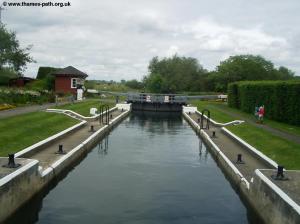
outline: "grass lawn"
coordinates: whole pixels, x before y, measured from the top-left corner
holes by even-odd
[[[217,104],[211,101],[192,101],[191,103],[196,106],[197,106],[198,110],[199,111],[201,112],[204,108],[210,110],[210,115],[212,119],[218,122],[224,123],[229,122],[235,120],[236,120],[236,118],[232,116],[225,113],[217,106],[219,103]]]
[[[43,112],[35,112],[7,118],[0,119],[0,156],[6,156],[10,153],[14,153],[19,151],[48,137],[57,133],[78,123],[78,121],[66,116],[59,114]]]
[[[242,124],[235,126],[228,126],[227,128],[235,134],[240,137],[253,146],[278,163],[284,166],[288,169],[300,169],[300,145],[284,139],[280,137],[274,135],[266,130],[259,128],[246,122]],[[197,106],[198,110],[200,111],[205,108],[209,109],[211,112],[211,118],[219,122],[226,122],[238,119],[246,118],[255,120],[254,116],[239,111],[228,107],[224,103],[209,101],[193,101],[192,104]],[[295,134],[300,134],[300,127],[289,125],[274,121],[269,120],[265,120],[265,123],[271,127],[284,131]],[[238,114],[240,116],[236,117],[230,113]]]
[[[300,169],[300,144],[295,143],[273,135],[269,132],[265,130],[256,127],[248,123],[244,123],[236,126],[228,126],[227,128],[235,134],[240,137],[253,146],[278,163],[284,166],[288,169]]]
[[[82,102],[71,104],[64,105],[55,107],[54,108],[58,109],[62,109],[71,110],[80,114],[84,116],[91,116],[89,112],[90,112],[90,108],[96,108],[99,110],[100,103],[103,104],[108,104],[110,108],[114,107],[115,104],[111,102],[102,102],[99,100],[93,99],[89,99],[91,100],[86,100]]]

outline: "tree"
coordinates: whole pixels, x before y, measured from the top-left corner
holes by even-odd
[[[31,45],[23,49],[20,46],[19,42],[16,38],[16,33],[14,32],[8,31],[4,25],[0,23],[0,70],[3,70],[3,68],[7,67],[11,68],[16,72],[20,74],[26,69],[26,66],[28,63],[35,62],[29,54],[29,50],[31,49]]]
[[[159,74],[154,74],[150,75],[147,79],[145,83],[146,83],[147,89],[148,90],[151,92],[156,93],[160,93],[164,92],[163,85],[163,81],[164,83],[162,76]]]
[[[127,81],[124,82],[127,87],[134,89],[143,89],[144,86],[142,82],[140,82],[135,79]]]
[[[295,74],[296,73],[283,66],[280,66],[278,70],[279,74],[278,75],[279,78],[284,80],[285,79],[290,79],[294,77]]]
[[[217,66],[216,73],[212,78],[213,79],[216,90],[221,91],[227,91],[227,85],[232,82],[238,81],[251,80],[272,80],[289,79],[293,77],[293,72],[283,67],[278,70],[275,68],[272,62],[267,60],[260,56],[248,55],[238,55],[236,56],[232,56],[225,60],[221,62],[219,66]]]
[[[207,72],[198,62],[195,58],[180,57],[176,55],[170,58],[164,58],[160,60],[158,57],[154,57],[150,62],[148,67],[149,75],[144,78],[145,87],[150,91],[165,93],[173,93],[185,91],[201,91],[201,83],[204,78],[204,76]]]

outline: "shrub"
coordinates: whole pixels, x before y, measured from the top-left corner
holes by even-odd
[[[240,109],[245,112],[254,113],[255,106],[265,105],[265,117],[271,119],[296,125],[300,125],[300,81],[247,81],[245,82],[239,82],[233,83],[228,86],[228,105],[231,107]]]
[[[59,70],[59,68],[49,67],[39,67],[37,75],[37,77],[35,78],[39,79],[43,79],[45,78],[52,73],[58,70]]]
[[[9,104],[13,105],[28,104],[41,104],[47,102],[53,102],[55,101],[55,97],[53,93],[45,91],[41,92],[33,91],[27,91],[15,89],[10,89],[6,88],[8,89],[0,89],[0,104]]]

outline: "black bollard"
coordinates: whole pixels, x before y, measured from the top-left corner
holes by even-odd
[[[212,133],[212,137],[215,138],[216,136],[216,134],[214,130]]]
[[[191,113],[189,110],[188,114],[190,115]]]
[[[125,110],[122,108],[121,111],[122,112]]]
[[[237,157],[237,162],[235,163],[242,164],[245,162],[242,160],[242,154],[238,154]]]
[[[113,117],[112,113],[111,115],[110,113],[110,119],[114,118]]]
[[[285,168],[282,166],[278,165],[276,178],[284,178],[283,169]]]
[[[22,165],[18,164],[16,164],[15,161],[14,154],[8,154],[8,164],[7,165],[3,165],[3,167],[10,168],[16,168]]]
[[[66,154],[63,149],[63,145],[61,144],[60,143],[58,151],[57,150],[56,154]]]
[[[94,131],[94,126],[92,124],[90,127],[90,132],[94,132],[95,130]]]

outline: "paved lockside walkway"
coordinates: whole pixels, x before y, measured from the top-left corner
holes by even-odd
[[[210,130],[204,129],[204,131],[210,136],[212,136],[212,132],[215,131],[216,133],[216,138],[211,137],[212,141],[213,141],[226,156],[237,168],[250,183],[250,181],[256,169],[273,169],[275,170],[262,171],[267,177],[293,199],[296,203],[300,204],[300,171],[291,171],[286,174],[290,179],[289,181],[285,181],[273,180],[270,176],[276,174],[276,170],[272,167],[267,165],[255,157],[240,145],[231,138],[226,135],[221,131],[221,127],[217,127],[210,123]],[[197,124],[198,119],[201,118],[199,114],[191,113],[193,114],[189,115]],[[245,163],[241,164],[236,163],[237,159],[237,154],[242,154],[242,158]]]
[[[273,168],[271,167],[266,166],[266,164],[262,162],[253,156],[246,150],[233,140],[222,132],[220,127],[217,127],[210,123],[210,128],[209,130],[205,129],[203,130],[210,136],[212,136],[212,132],[215,131],[216,133],[216,138],[211,138],[212,140],[220,149],[234,165],[235,165],[248,181],[250,181],[252,177],[255,170],[256,169],[260,169]],[[245,163],[243,164],[238,164],[236,163],[238,154],[242,154],[242,158]],[[193,114],[189,115],[196,123],[198,119],[201,116],[195,113],[191,113]]]
[[[70,151],[74,148],[79,145],[90,136],[95,132],[90,132],[90,126],[93,125],[96,132],[98,130],[105,125],[101,124],[100,124],[99,120],[95,120],[97,121],[88,121],[88,123],[84,126],[72,133],[63,138],[64,139],[57,140],[46,146],[34,154],[30,156],[27,157],[27,158],[39,160],[43,170],[47,168],[52,164],[63,156],[64,155],[56,154],[61,143],[63,145],[63,149],[66,153]],[[116,110],[112,112],[109,113],[112,115],[111,121],[113,119],[122,113],[121,110]],[[125,113],[126,111],[122,112]]]

